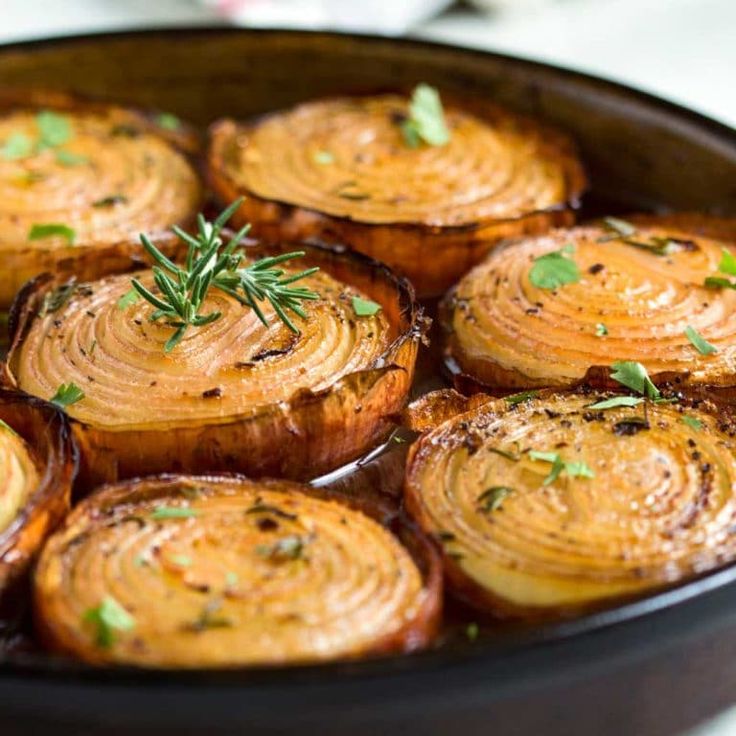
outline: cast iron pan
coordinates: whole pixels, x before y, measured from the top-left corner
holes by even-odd
[[[228,673],[169,673],[92,670],[35,654],[0,655],[0,731],[4,735],[46,728],[60,734],[268,733],[329,734],[518,734],[551,735],[676,734],[736,700],[736,566],[668,592],[575,621],[535,628],[491,628],[475,643],[453,635],[431,652],[364,662]],[[638,209],[683,208],[736,216],[736,131],[681,108],[618,85],[541,64],[429,43],[320,33],[201,29],[123,33],[12,45],[0,48],[0,83],[53,87],[170,111],[203,125],[222,115],[246,117],[317,96],[425,82],[465,94],[485,96],[561,126],[577,138],[594,185],[585,214]]]

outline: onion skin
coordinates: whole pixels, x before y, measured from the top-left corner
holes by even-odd
[[[730,533],[736,514],[735,424],[733,410],[695,397],[678,404],[647,404],[648,429],[626,421],[643,415],[643,405],[598,411],[585,407],[614,395],[606,392],[558,393],[543,391],[539,397],[511,407],[503,400],[491,400],[436,426],[411,447],[405,482],[405,503],[410,514],[427,533],[442,537],[446,579],[453,592],[471,605],[496,617],[540,620],[577,615],[667,588],[718,568],[736,559],[736,542]],[[594,478],[569,477],[565,471],[547,487],[541,482],[553,466],[524,454],[529,450],[559,452],[565,461],[583,460],[595,474]],[[499,485],[512,488],[495,509],[482,511],[479,498],[483,491]],[[685,423],[683,415],[703,422],[699,430]],[[490,450],[510,451],[521,459],[513,461]]]
[[[279,480],[254,482],[241,477],[215,476],[163,476],[134,480],[106,488],[79,504],[45,548],[35,573],[34,608],[39,636],[50,648],[96,665],[123,664],[151,668],[222,668],[303,663],[417,650],[429,644],[437,632],[441,611],[441,567],[436,547],[404,518],[390,518],[369,503]],[[115,632],[110,646],[101,646],[83,613],[110,595],[135,618],[132,630]],[[279,541],[288,537],[300,539],[303,546],[296,555],[270,556]],[[151,519],[151,513],[158,508],[189,508],[190,518]],[[217,601],[220,625],[194,625],[210,602]]]
[[[394,426],[394,420],[404,405],[411,385],[418,346],[428,326],[408,282],[398,279],[386,268],[365,257],[338,248],[315,245],[297,246],[307,251],[307,256],[299,261],[299,268],[317,265],[324,273],[354,288],[383,306],[381,314],[388,323],[390,341],[368,368],[347,373],[339,380],[316,391],[302,389],[274,403],[268,402],[232,415],[217,415],[220,398],[200,398],[190,414],[170,421],[162,415],[119,426],[105,426],[72,417],[72,427],[81,451],[79,486],[84,492],[104,482],[169,471],[196,472],[224,471],[245,473],[252,477],[275,476],[306,481],[355,459],[380,442]],[[12,345],[5,368],[5,381],[12,386],[18,385],[23,348],[44,297],[59,281],[43,276],[27,286],[16,301],[11,319]],[[247,254],[254,259],[278,251],[252,243],[247,246]],[[140,387],[144,397],[149,384]],[[283,246],[281,250],[293,250],[296,246]],[[212,386],[217,386],[217,375],[212,377]],[[67,412],[74,417],[74,405]]]
[[[24,441],[29,448],[37,470],[38,484],[30,493],[12,522],[0,531],[0,612],[17,603],[17,588],[24,580],[29,567],[47,536],[58,525],[69,509],[71,488],[77,465],[77,453],[66,416],[55,407],[39,399],[15,392],[0,389],[0,419],[9,425]]]
[[[462,103],[445,106],[453,137],[445,147],[407,148],[398,125],[389,118],[406,107],[406,98],[390,95],[370,98],[336,99],[307,103],[286,112],[272,114],[245,126],[226,119],[212,126],[208,158],[208,181],[223,203],[247,195],[236,216],[239,223],[251,222],[254,235],[266,241],[297,240],[314,237],[330,242],[342,242],[381,261],[410,279],[421,297],[438,296],[484,256],[491,247],[502,239],[547,231],[552,226],[570,225],[587,181],[569,139],[558,133],[490,105]],[[339,179],[356,181],[355,189],[369,188],[372,198],[346,198],[324,189],[339,184]],[[248,174],[260,161],[279,166],[280,178],[252,176],[256,183],[251,183]],[[310,158],[335,148],[337,161],[324,166]],[[294,189],[279,190],[280,181],[288,176],[304,176]],[[467,152],[466,136],[482,147],[476,159]],[[352,151],[349,146],[360,140],[360,130],[373,139]],[[388,194],[403,187],[410,195],[398,193],[392,201]],[[449,192],[458,191],[456,206],[449,203]],[[500,170],[500,161],[506,152],[508,169]],[[467,164],[470,168],[462,173],[454,170]],[[492,159],[496,168],[482,169]],[[492,192],[484,199],[483,188]],[[257,163],[248,167],[249,157]]]
[[[0,206],[0,254],[3,262],[0,283],[0,309],[7,309],[21,286],[29,279],[46,271],[87,280],[126,269],[132,259],[141,259],[144,253],[137,236],[143,230],[160,240],[163,250],[172,254],[176,239],[165,234],[172,225],[189,226],[202,204],[203,194],[199,179],[188,159],[198,150],[198,139],[185,124],[173,132],[157,126],[153,114],[92,102],[57,93],[0,89],[0,129],[4,138],[22,130],[31,140],[36,135],[32,118],[43,109],[66,116],[76,131],[61,149],[88,158],[88,162],[65,166],[54,161],[55,150],[47,150],[20,160],[0,159],[0,188],[4,205]],[[33,224],[62,223],[76,231],[76,242],[70,246],[59,235],[30,241],[27,237]],[[105,205],[99,204],[113,195],[126,197],[126,201]],[[118,129],[134,132],[118,136],[105,132]],[[150,170],[142,172],[143,160]],[[31,174],[38,179],[23,179]]]
[[[712,289],[702,286],[706,277],[717,276],[723,248],[730,247],[729,233],[736,234],[733,221],[687,214],[664,217],[637,215],[625,218],[638,226],[636,239],[648,242],[653,236],[681,240],[680,250],[669,256],[659,256],[617,240],[601,242],[611,231],[595,225],[555,231],[547,235],[502,246],[463,278],[447,295],[440,308],[446,364],[460,392],[484,391],[497,394],[540,387],[569,388],[584,384],[617,386],[606,381],[611,363],[628,360],[642,362],[657,385],[676,381],[682,385],[728,386],[735,384],[733,365],[736,360],[736,333],[728,317],[736,308],[736,292],[729,289]],[[562,249],[569,243],[576,248],[572,257],[580,270],[580,280],[552,290],[535,287],[528,277],[534,258]],[[690,325],[719,350],[715,354],[701,355],[684,332]],[[607,334],[597,335],[598,323],[606,326]]]

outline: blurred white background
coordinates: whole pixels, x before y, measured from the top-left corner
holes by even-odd
[[[300,25],[308,27],[340,26],[394,33],[405,32],[422,37],[512,53],[531,58],[554,62],[620,80],[682,103],[736,126],[736,95],[733,91],[733,73],[736,68],[736,0],[475,0],[475,6],[493,8],[483,14],[469,3],[454,5],[448,0],[0,0],[0,41],[87,31],[159,25],[235,22],[254,25]],[[450,4],[450,10],[436,14]]]
[[[227,23],[280,26],[338,27],[397,34],[402,33],[552,62],[618,80],[671,99],[736,127],[736,97],[733,78],[736,67],[736,0],[475,0],[462,5],[446,0],[0,0],[0,42],[74,33],[152,26]],[[736,710],[707,725],[697,736],[736,736]]]

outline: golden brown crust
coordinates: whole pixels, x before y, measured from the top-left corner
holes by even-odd
[[[441,307],[441,322],[445,335],[445,363],[455,378],[457,388],[462,391],[483,390],[500,393],[548,386],[566,388],[601,377],[615,361],[640,361],[657,383],[676,380],[693,385],[732,385],[736,374],[735,328],[730,317],[736,305],[736,291],[704,287],[706,277],[718,276],[723,249],[729,247],[727,221],[686,215],[679,217],[636,216],[627,218],[638,227],[633,240],[642,243],[672,241],[672,253],[663,256],[612,237],[610,229],[597,225],[583,226],[513,243],[500,248],[469,273],[445,299]],[[571,257],[579,268],[580,280],[551,289],[537,287],[529,277],[536,258],[573,246]],[[690,326],[718,349],[716,353],[704,355],[694,346],[685,331]]]
[[[412,446],[407,466],[404,495],[408,511],[428,534],[434,535],[442,542],[446,577],[453,591],[472,605],[500,617],[540,619],[579,614],[674,585],[734,561],[736,550],[731,532],[736,511],[734,441],[736,426],[732,410],[695,397],[674,404],[649,402],[631,407],[592,409],[590,405],[619,395],[599,392],[559,393],[544,391],[538,397],[512,406],[505,400],[493,400],[442,423]],[[553,459],[534,459],[533,451],[558,455],[564,465],[552,479]]]
[[[417,649],[426,646],[436,633],[441,609],[441,571],[435,546],[406,521],[390,519],[364,501],[349,500],[336,494],[275,480],[256,483],[237,476],[159,476],[108,487],[80,504],[45,548],[36,571],[34,593],[37,627],[43,641],[54,649],[95,664],[124,664],[162,668],[202,668],[301,663]],[[131,618],[126,625],[103,628],[86,613],[111,597]]]
[[[267,241],[315,237],[331,242],[342,242],[384,262],[410,279],[421,296],[438,295],[484,256],[491,246],[505,238],[542,232],[553,226],[569,225],[586,180],[568,138],[493,106],[465,103],[446,107],[452,136],[448,146],[408,149],[391,115],[406,106],[406,98],[390,95],[370,98],[336,99],[308,103],[243,126],[225,119],[212,127],[207,168],[211,185],[221,200],[229,202],[243,194],[247,195],[236,217],[253,224],[254,234]],[[266,169],[279,173],[266,177]],[[328,163],[318,157],[327,153]]]
[[[0,389],[0,420],[6,424],[0,431],[16,433],[27,446],[36,467],[35,475],[37,482],[25,499],[22,507],[11,522],[0,531],[0,607],[6,605],[25,574],[47,536],[58,524],[69,509],[71,485],[76,471],[77,456],[68,423],[62,412],[47,403],[33,397]]]
[[[60,384],[80,375],[81,388],[91,395],[68,409],[82,454],[80,484],[85,488],[127,477],[177,470],[192,472],[222,470],[303,479],[318,476],[362,455],[385,437],[406,400],[413,376],[418,343],[427,327],[411,287],[368,258],[313,244],[299,266],[319,265],[326,279],[333,279],[383,306],[377,318],[348,320],[342,314],[351,308],[349,298],[313,307],[314,321],[303,324],[303,335],[297,339],[279,322],[263,329],[248,309],[240,308],[222,328],[238,332],[232,346],[227,339],[211,356],[210,333],[195,331],[170,355],[162,351],[165,328],[154,327],[116,308],[117,296],[107,307],[87,309],[82,302],[72,303],[50,315],[41,321],[36,318],[40,305],[57,283],[41,278],[27,288],[16,303],[11,326],[14,337],[6,368],[6,382],[53,394],[47,373],[50,369]],[[290,354],[309,356],[334,342],[336,333],[341,339],[322,360],[289,369]],[[227,364],[222,362],[244,340],[258,346],[258,361],[247,350]],[[271,393],[243,401],[256,388],[266,388],[269,374],[278,382]],[[111,283],[120,292],[119,277],[97,282],[90,291],[105,293]],[[99,344],[93,348],[95,336],[84,331],[97,319],[103,321]],[[256,258],[275,251],[252,243],[247,246],[248,255]],[[186,383],[192,373],[193,388],[209,377],[208,390],[191,394]],[[369,321],[377,326],[356,345],[355,335],[361,334]],[[67,345],[42,339],[53,332],[71,342]],[[341,361],[338,373],[307,379],[312,374],[333,370],[336,360]],[[115,350],[132,340],[131,347],[115,358]],[[257,370],[252,382],[242,383],[243,377]],[[202,361],[208,366],[207,377],[200,377]],[[138,393],[129,392],[130,380],[137,386]],[[75,362],[65,374],[67,357]],[[110,384],[110,376],[126,372]],[[212,323],[216,337],[221,323]],[[150,370],[149,381],[140,372]],[[322,324],[328,332],[319,337]],[[139,339],[140,356],[134,346]]]
[[[197,148],[197,138],[186,125],[177,123],[175,131],[160,127],[154,114],[82,100],[58,93],[0,88],[0,142],[4,152],[14,139],[24,139],[28,150],[0,154],[0,253],[3,265],[0,282],[0,308],[7,308],[24,281],[47,271],[91,279],[126,268],[132,258],[139,258],[144,254],[138,239],[140,231],[162,237],[164,245],[174,242],[162,234],[173,225],[187,226],[192,221],[202,202],[202,186],[188,158]],[[57,145],[44,145],[38,115],[49,112],[59,115],[69,130],[67,140]],[[64,235],[52,234],[31,238],[34,225],[64,225],[74,232],[74,242],[70,244]]]

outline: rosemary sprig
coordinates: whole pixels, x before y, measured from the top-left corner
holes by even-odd
[[[236,249],[250,229],[249,224],[244,227],[225,245],[221,237],[223,228],[242,202],[242,197],[228,207],[212,222],[207,222],[201,213],[198,218],[198,232],[193,236],[176,227],[171,229],[189,247],[183,266],[172,263],[145,235],[141,235],[142,244],[156,263],[153,268],[154,280],[160,294],[155,294],[136,279],[132,280],[133,288],[156,309],[149,318],[154,322],[163,318],[175,330],[163,348],[168,353],[180,342],[188,328],[206,325],[220,318],[222,313],[199,314],[210,288],[219,289],[252,309],[265,326],[269,324],[258,303],[268,301],[278,316],[290,330],[298,334],[298,330],[289,317],[289,311],[303,318],[307,316],[301,305],[301,301],[318,299],[319,295],[306,287],[291,286],[296,282],[316,272],[318,267],[309,268],[292,275],[285,276],[281,264],[304,255],[301,251],[261,259],[245,267],[240,266],[245,252]]]

